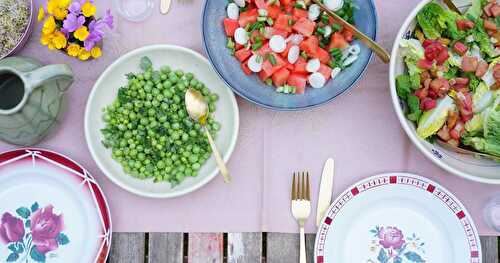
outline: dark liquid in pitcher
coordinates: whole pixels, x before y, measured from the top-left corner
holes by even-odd
[[[5,72],[0,74],[0,110],[8,110],[13,108],[17,106],[21,101],[24,95],[24,83],[19,77],[11,73]]]

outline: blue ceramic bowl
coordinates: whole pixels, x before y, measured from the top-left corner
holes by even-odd
[[[307,88],[305,94],[301,95],[294,95],[278,93],[272,88],[266,85],[258,78],[257,73],[250,76],[244,74],[237,59],[231,55],[229,51],[226,47],[227,38],[224,31],[223,24],[223,20],[226,16],[226,7],[229,0],[206,0],[202,16],[202,29],[204,45],[205,50],[213,66],[222,79],[232,88],[235,93],[252,102],[263,107],[278,110],[288,111],[293,110],[303,110],[321,105],[330,101],[354,85],[360,78],[366,69],[372,55],[372,51],[362,44],[360,44],[361,52],[358,59],[352,66],[340,73],[334,81],[328,81],[324,88],[320,89]],[[359,7],[355,14],[355,20],[357,28],[374,40],[376,36],[377,22],[377,17],[375,7],[372,0],[354,0],[355,4]]]

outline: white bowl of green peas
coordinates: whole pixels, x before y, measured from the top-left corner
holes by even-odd
[[[188,87],[201,91],[209,105],[210,115],[207,126],[216,139],[216,144],[225,161],[229,160],[237,140],[239,125],[239,111],[233,92],[222,82],[204,57],[190,49],[169,45],[153,45],[137,49],[122,56],[106,69],[96,82],[87,102],[85,117],[85,135],[90,152],[99,167],[109,179],[124,189],[137,195],[154,198],[172,198],[195,191],[217,176],[218,169],[205,136],[203,136],[201,127],[190,119],[184,106],[184,94]]]

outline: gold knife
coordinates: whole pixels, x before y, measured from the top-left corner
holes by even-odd
[[[319,195],[317,208],[316,225],[319,226],[325,214],[331,203],[331,200],[333,188],[334,164],[334,159],[330,158],[325,162],[321,179]]]

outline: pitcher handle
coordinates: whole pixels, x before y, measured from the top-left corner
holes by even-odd
[[[30,72],[25,73],[23,77],[26,79],[26,92],[30,93],[36,88],[40,86],[46,82],[57,79],[61,79],[68,82],[60,91],[62,92],[66,91],[69,86],[73,81],[73,73],[71,69],[68,65],[64,64],[55,64],[51,65],[47,65],[34,70]]]

